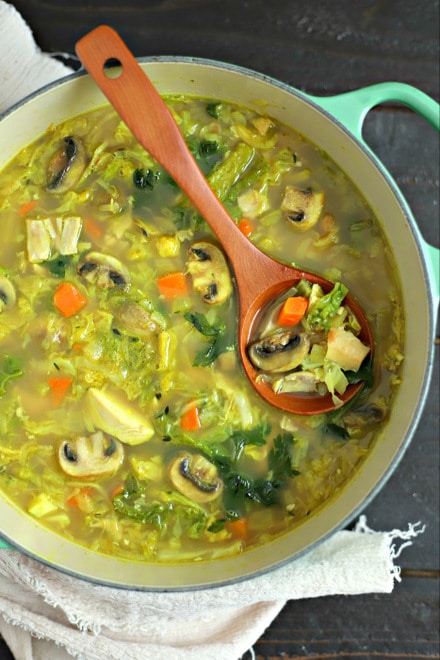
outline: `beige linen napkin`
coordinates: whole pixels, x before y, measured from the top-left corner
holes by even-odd
[[[127,591],[87,583],[59,572],[12,549],[0,549],[0,632],[17,660],[61,660],[73,656],[87,660],[170,660],[236,660],[257,641],[288,600],[339,594],[350,595],[375,592],[390,593],[399,577],[399,568],[394,561],[404,547],[424,529],[410,524],[407,531],[371,532],[362,517],[354,531],[341,531],[304,556],[265,575],[233,585],[197,591],[169,593]],[[37,88],[69,73],[70,69],[39,50],[28,27],[12,6],[0,0],[0,113]],[[403,542],[397,550],[394,541],[399,539]]]
[[[14,653],[16,660],[68,660],[68,653],[84,660],[150,660],[201,660],[238,660],[260,637],[288,600],[338,594],[351,595],[363,593],[390,593],[400,572],[394,561],[404,547],[424,529],[411,524],[407,531],[373,532],[367,528],[365,519],[361,518],[355,531],[340,531],[299,559],[266,574],[237,584],[202,590],[169,593],[129,591],[87,583],[59,572],[13,550],[0,550],[0,617],[0,631]],[[61,649],[53,645],[49,656],[47,640],[53,640]],[[403,541],[398,548],[393,542],[399,539]]]

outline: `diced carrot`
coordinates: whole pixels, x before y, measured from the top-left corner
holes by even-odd
[[[235,538],[239,539],[246,540],[248,536],[248,522],[246,518],[241,518],[236,520],[227,522],[225,524],[225,529],[232,534]]]
[[[38,205],[39,201],[38,199],[34,200],[31,200],[24,204],[23,204],[19,210],[19,215],[22,217],[26,215],[28,213]]]
[[[240,230],[245,236],[249,236],[252,232],[254,228],[253,224],[248,220],[245,218],[243,218],[239,221],[238,226]]]
[[[93,493],[93,488],[89,487],[83,487],[76,493],[67,499],[66,502],[67,505],[76,507],[80,509],[89,507],[85,507],[84,506]]]
[[[112,499],[114,498],[122,492],[124,488],[124,485],[121,483],[113,490],[111,495]]]
[[[87,304],[86,298],[81,294],[79,290],[70,283],[64,281],[56,290],[54,296],[54,304],[63,316],[69,317],[75,314]]]
[[[306,312],[308,305],[308,301],[307,297],[297,296],[287,298],[280,310],[277,321],[278,325],[283,326],[293,326],[300,322]]]
[[[77,351],[81,350],[82,349],[82,345],[79,343],[74,343],[72,346],[72,350]]]
[[[197,406],[193,405],[186,410],[182,415],[180,419],[180,426],[182,430],[187,431],[194,431],[200,428],[201,424],[199,416],[199,411]]]
[[[167,299],[173,299],[187,295],[188,289],[186,277],[183,272],[175,272],[160,277],[157,281],[157,285],[160,293],[162,295]]]
[[[78,502],[77,495],[72,496],[66,500],[66,504],[69,506],[78,506]]]
[[[48,382],[50,389],[51,387],[53,404],[57,406],[60,404],[73,381],[72,377],[54,377],[48,378]]]
[[[85,230],[91,237],[95,238],[99,238],[102,234],[102,229],[99,223],[89,218],[84,219],[84,226]]]

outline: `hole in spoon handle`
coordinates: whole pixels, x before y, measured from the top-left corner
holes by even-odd
[[[113,79],[118,78],[122,73],[122,64],[119,59],[115,58],[109,58],[104,62],[103,69],[104,73],[108,78]]]
[[[116,32],[107,26],[100,26],[77,42],[76,51],[84,66],[138,140],[160,164],[166,157],[168,150],[172,150],[173,145],[182,139],[180,132],[176,126],[168,120],[169,110],[157,91],[144,73],[131,52]],[[108,62],[120,62],[120,68],[105,68]],[[173,164],[167,162],[166,170]],[[114,71],[120,74],[114,78]],[[143,108],[147,109],[143,115]],[[169,172],[173,176],[175,172]]]
[[[204,211],[197,202],[201,185],[210,189],[188,149],[184,139],[168,107],[131,52],[117,33],[111,28],[104,25],[93,30],[76,43],[76,52],[85,68],[92,77],[139,142],[164,168],[188,196],[196,208],[205,216]],[[121,67],[105,68],[108,62],[119,62]]]

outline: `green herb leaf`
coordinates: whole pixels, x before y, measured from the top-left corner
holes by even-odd
[[[267,423],[262,423],[251,429],[234,431],[230,438],[233,444],[233,449],[232,456],[234,461],[238,461],[242,454],[243,450],[246,445],[263,446],[266,444],[266,437],[270,432],[271,428]]]
[[[187,501],[178,494],[163,493],[163,499],[148,500],[147,488],[130,473],[127,477],[123,490],[113,498],[113,506],[117,512],[138,522],[156,527],[163,533],[173,518],[179,521],[182,532],[190,538],[200,538],[206,528],[207,516],[201,508]]]
[[[207,140],[201,140],[199,147],[198,152],[201,157],[206,157],[217,153],[220,149],[219,143],[217,141]]]
[[[204,314],[197,312],[194,313],[188,312],[184,314],[184,318],[193,325],[196,330],[205,336],[217,336],[221,331],[221,326],[216,326],[208,322],[207,318]]]
[[[48,265],[50,273],[56,277],[63,278],[65,277],[66,267],[70,263],[70,258],[67,256],[59,255],[54,259],[44,262],[44,264]]]
[[[200,168],[205,175],[208,175],[217,163],[221,160],[223,151],[220,145],[217,141],[209,140],[204,139],[200,140],[192,136],[190,136],[186,141],[188,148],[197,162]]]
[[[212,117],[216,119],[219,118],[219,115],[221,111],[222,105],[220,102],[211,102],[207,104],[206,109],[207,114]]]
[[[354,384],[358,383],[362,381],[370,388],[373,384],[373,364],[371,359],[356,372],[352,371],[348,371],[344,372],[347,379],[350,384]]]
[[[288,433],[276,436],[272,449],[270,451],[268,460],[269,468],[273,474],[277,479],[282,481],[286,478],[297,476],[300,472],[292,467],[292,455],[291,455],[294,444],[293,434]]]
[[[157,501],[148,501],[145,487],[140,484],[131,473],[127,478],[122,491],[113,498],[113,503],[114,509],[123,515],[142,523],[154,526],[161,530],[165,528],[168,519],[172,510],[172,506],[170,504]]]
[[[160,179],[160,172],[154,172],[149,169],[144,170],[140,168],[136,168],[133,174],[133,182],[136,188],[142,190],[151,190],[154,188],[154,184]]]
[[[210,458],[217,468],[224,484],[224,504],[227,509],[241,515],[245,514],[246,501],[253,501],[267,506],[271,506],[277,503],[279,490],[284,485],[286,478],[292,478],[300,473],[292,467],[291,451],[293,447],[294,441],[292,434],[285,434],[274,439],[274,445],[269,454],[269,479],[255,479],[237,468],[237,461],[219,453],[211,454]],[[261,425],[252,430],[247,437],[232,436],[234,443],[238,443],[239,448],[241,443],[261,445],[266,443],[265,437],[270,431],[269,427]]]
[[[194,326],[194,328],[204,336],[211,339],[204,348],[197,352],[194,361],[194,366],[209,366],[214,362],[220,354],[233,349],[233,346],[230,341],[227,334],[225,325],[222,321],[218,321],[214,324],[209,323],[205,315],[198,313],[192,313],[188,312],[184,314],[184,318]]]
[[[326,424],[324,428],[325,432],[332,435],[336,436],[337,439],[342,440],[346,440],[350,438],[350,435],[347,429],[343,426],[331,422]]]
[[[201,366],[206,367],[211,365],[218,358],[220,354],[233,350],[233,345],[229,342],[227,337],[223,335],[219,335],[209,343],[206,349],[202,349],[195,355],[194,366]]]
[[[207,530],[212,533],[216,533],[223,530],[224,528],[225,522],[227,522],[226,518],[222,518],[222,519],[215,520],[212,524],[208,526]]]

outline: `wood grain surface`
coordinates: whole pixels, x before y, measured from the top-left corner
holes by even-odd
[[[439,2],[428,0],[336,0],[329,2],[314,0],[156,0],[96,0],[16,0],[12,2],[28,22],[40,47],[46,51],[73,54],[75,42],[92,28],[105,22],[118,30],[136,56],[163,55],[187,55],[229,62],[251,68],[316,95],[330,95],[382,81],[396,80],[414,85],[439,100]],[[365,510],[369,525],[375,529],[407,528],[408,522],[422,521],[426,531],[401,555],[402,577],[391,595],[340,596],[289,602],[253,648],[257,660],[290,660],[298,658],[440,658],[439,639],[439,347],[437,343],[435,371],[423,414],[406,454],[382,490]],[[397,104],[387,104],[371,111],[364,126],[364,136],[395,179],[409,203],[426,240],[439,246],[439,143],[437,134],[418,116]],[[0,641],[0,660],[12,659],[6,645]],[[252,658],[249,651],[242,660]]]

